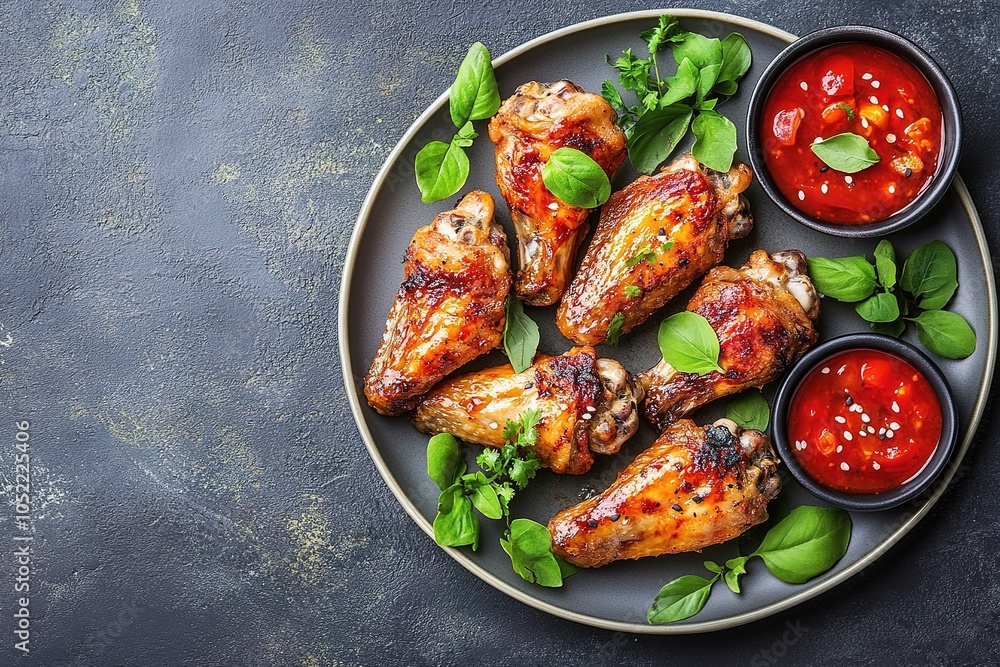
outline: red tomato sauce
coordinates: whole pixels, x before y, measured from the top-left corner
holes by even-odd
[[[939,442],[942,430],[942,412],[935,391],[921,372],[902,359],[878,350],[860,349],[839,353],[818,364],[805,378],[793,397],[787,420],[787,433],[795,457],[810,476],[826,487],[847,493],[876,494],[897,488],[920,472],[931,457]]]
[[[857,42],[820,49],[796,62],[777,81],[765,103],[761,133],[763,150],[768,170],[781,192],[800,211],[823,221],[842,224],[865,224],[883,220],[907,206],[929,183],[935,171],[943,137],[942,111],[935,93],[923,75],[909,63],[882,49]],[[848,132],[864,137],[880,159],[876,164],[853,174],[846,174],[826,166],[809,148],[814,142]]]

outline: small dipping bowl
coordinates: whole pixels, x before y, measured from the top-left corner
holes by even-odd
[[[854,238],[863,238],[881,236],[909,226],[929,212],[948,190],[956,172],[961,150],[962,131],[961,112],[957,96],[945,73],[929,55],[907,39],[888,31],[866,26],[843,26],[824,29],[800,38],[786,48],[769,64],[756,84],[750,100],[746,131],[749,159],[755,175],[765,192],[785,213],[809,228],[835,236]],[[884,219],[868,223],[831,222],[803,212],[783,193],[770,172],[764,152],[762,130],[766,105],[775,85],[790,68],[814,53],[832,47],[857,43],[881,49],[909,63],[924,77],[936,96],[941,112],[942,133],[935,170],[914,199]],[[859,98],[856,102],[859,109],[866,100]],[[797,196],[804,201],[805,193],[800,189]],[[903,121],[889,117],[891,122],[898,123]],[[842,172],[836,172],[837,177],[846,177]],[[898,111],[891,108],[888,113],[894,114]]]
[[[774,403],[771,433],[780,456],[794,478],[812,494],[834,506],[857,511],[876,511],[898,506],[918,496],[930,486],[947,464],[957,441],[958,419],[954,400],[943,374],[929,358],[914,346],[889,336],[862,333],[846,335],[826,342],[809,351],[788,373],[778,389]],[[908,412],[909,397],[886,405],[861,405],[863,398],[856,402],[838,394],[836,405],[831,402],[831,409],[846,405],[834,419],[828,433],[812,441],[793,439],[789,432],[792,411],[800,400],[807,401],[807,396],[798,396],[803,384],[817,373],[824,373],[834,384],[841,364],[833,365],[828,362],[849,352],[872,353],[887,354],[906,363],[921,374],[937,399],[941,416],[940,435],[933,451],[918,470],[893,488],[874,493],[843,491],[819,480],[807,468],[797,453],[811,447],[825,447],[825,451],[832,451],[830,438],[836,438],[837,454],[846,451],[841,457],[829,456],[836,469],[829,469],[837,478],[861,481],[861,474],[871,481],[885,465],[884,473],[889,474],[889,467],[896,462],[884,459],[880,466],[874,457],[867,460],[864,468],[854,473],[846,461],[854,454],[877,448],[891,447],[892,433],[886,438],[886,422],[899,420],[900,444],[921,416]],[[916,392],[924,383],[912,382],[906,391]]]

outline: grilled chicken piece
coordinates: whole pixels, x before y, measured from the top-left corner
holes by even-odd
[[[528,304],[538,306],[551,305],[559,299],[570,280],[578,247],[588,228],[586,221],[590,211],[563,203],[548,191],[542,182],[541,169],[553,151],[562,147],[575,148],[587,154],[599,164],[610,177],[622,163],[626,154],[626,138],[616,124],[616,113],[600,95],[588,93],[568,80],[545,84],[532,81],[523,85],[504,103],[489,124],[489,135],[496,148],[497,183],[509,207],[518,238],[519,270],[516,277],[516,293]]]
[[[678,372],[664,360],[639,376],[647,395],[643,413],[660,430],[713,400],[752,387],[760,387],[777,378],[818,339],[814,324],[819,315],[819,299],[806,272],[806,256],[799,250],[790,250],[769,255],[758,249],[739,270],[724,266],[712,270],[690,300],[686,308],[705,317],[718,335],[721,350],[718,364],[727,371],[724,375],[714,372],[702,375]]]
[[[383,415],[398,415],[410,410],[427,391],[440,380],[469,361],[499,346],[506,319],[505,301],[511,285],[509,253],[503,228],[494,221],[494,204],[490,194],[476,190],[464,196],[455,209],[438,214],[431,224],[417,230],[404,256],[404,280],[391,307],[382,341],[363,385],[370,406]]]
[[[711,268],[721,262],[728,243],[747,234],[754,224],[747,203],[742,194],[749,186],[753,176],[748,166],[736,163],[728,173],[717,172],[704,167],[690,155],[684,155],[654,176],[643,176],[611,197],[602,210],[599,224],[577,274],[563,297],[557,313],[557,325],[563,334],[578,344],[596,344],[605,342],[610,324],[617,314],[624,316],[621,332],[629,332]],[[630,297],[625,287],[642,290],[638,296]],[[672,246],[664,250],[666,242],[672,242]]]
[[[578,567],[598,567],[614,561],[699,550],[734,538],[767,519],[766,504],[778,494],[782,483],[776,471],[778,462],[768,438],[760,431],[739,429],[736,424],[721,418],[711,426],[701,427],[688,419],[677,422],[634,460],[603,493],[564,510],[551,519],[549,526],[555,554]]]
[[[557,473],[582,474],[594,463],[592,453],[613,454],[638,428],[637,403],[642,396],[634,377],[615,360],[598,358],[594,348],[584,346],[555,357],[538,355],[533,366],[517,374],[509,364],[449,379],[438,385],[418,405],[411,418],[416,428],[425,433],[447,432],[467,441],[494,447],[503,447],[503,430],[507,420],[516,420],[525,410],[539,410],[538,437],[534,450],[543,463]]]

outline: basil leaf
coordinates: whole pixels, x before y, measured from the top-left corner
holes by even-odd
[[[431,141],[418,152],[415,158],[415,170],[417,183],[421,193],[421,200],[425,203],[431,203],[445,199],[455,194],[464,185],[469,173],[469,160],[463,148],[453,141],[450,145],[440,141]]]
[[[730,96],[735,90],[735,84],[743,77],[750,67],[752,60],[751,50],[745,39],[739,33],[732,33],[721,41],[722,51],[722,66],[715,87],[716,91]],[[733,92],[723,93],[719,89],[721,83],[733,82]]]
[[[691,617],[703,609],[709,597],[712,585],[719,579],[718,574],[710,580],[696,575],[686,575],[672,581],[663,586],[654,600],[647,612],[647,621],[651,624],[655,625],[678,621]]]
[[[862,318],[871,323],[886,323],[895,321],[900,317],[900,313],[897,298],[894,294],[887,292],[884,292],[876,294],[857,304],[854,308]]]
[[[513,569],[527,581],[548,587],[560,587],[562,583],[562,567],[551,550],[551,536],[546,527],[529,519],[518,518],[511,523],[509,539],[500,539],[502,547],[510,557]]]
[[[531,366],[539,341],[539,332],[537,324],[525,313],[522,302],[510,294],[507,301],[507,315],[503,335],[503,343],[505,351],[516,373],[522,372]]]
[[[579,572],[580,568],[565,561],[559,557],[555,557],[560,569],[561,576],[564,580],[568,577]]]
[[[872,294],[876,285],[875,269],[864,255],[838,258],[809,257],[808,262],[809,274],[816,288],[822,293],[843,302],[855,302],[866,298]]]
[[[659,98],[658,107],[664,108],[681,101],[695,94],[699,87],[700,75],[698,67],[688,58],[684,58],[679,65],[675,75],[664,80],[668,88],[667,92]]]
[[[658,343],[664,360],[679,372],[705,374],[714,371],[724,374],[725,370],[718,364],[720,345],[717,335],[707,320],[699,314],[685,310],[662,321],[658,333]]]
[[[905,329],[905,322],[901,319],[895,321],[886,323],[880,323],[874,322],[870,323],[870,327],[874,332],[885,335],[889,335],[897,338],[901,336]]]
[[[733,159],[737,146],[737,133],[735,125],[727,118],[715,111],[707,110],[700,112],[692,125],[692,130],[696,138],[692,151],[693,156],[704,165],[719,172],[728,172],[732,165]]]
[[[706,37],[700,34],[688,32],[681,40],[672,43],[672,51],[675,59],[679,65],[686,58],[690,59],[700,70],[710,66],[721,66],[723,62],[723,48],[719,39]]]
[[[703,564],[706,568],[708,570],[714,574],[722,574],[723,570],[722,567],[712,561],[705,561]]]
[[[811,144],[810,148],[814,154],[828,166],[838,171],[851,174],[861,171],[877,163],[880,159],[877,153],[871,148],[866,139],[856,134],[847,132]]]
[[[781,521],[767,532],[761,546],[750,556],[759,556],[774,575],[783,581],[790,583],[802,583],[828,570],[843,557],[847,550],[851,533],[851,520],[849,514],[841,509],[815,506],[801,506],[795,508]]]
[[[735,570],[727,570],[724,575],[724,580],[727,586],[733,593],[740,594],[739,576]]]
[[[905,261],[900,279],[900,286],[916,298],[918,307],[928,310],[934,310],[942,308],[948,303],[958,286],[957,279],[957,268],[955,255],[948,246],[939,241],[932,241],[913,250]]]
[[[455,484],[440,493],[438,504],[438,512],[433,524],[434,538],[438,545],[445,546],[457,546],[472,545],[474,550],[478,547],[479,522],[473,511],[473,504],[465,494],[462,484]]]
[[[489,52],[482,43],[477,42],[471,45],[459,68],[457,76],[450,89],[450,114],[455,127],[461,128],[469,121],[489,118],[497,112],[501,103],[494,71],[491,62]]]
[[[628,137],[628,148],[629,158],[635,168],[641,173],[650,174],[671,154],[686,133],[693,114],[692,110],[685,105],[677,104],[668,107],[646,112],[634,124]]]
[[[626,105],[622,99],[620,94],[614,86],[613,82],[609,79],[605,79],[602,85],[601,93],[604,98],[615,110],[619,111],[624,110]]]
[[[611,192],[610,180],[602,167],[586,154],[574,148],[562,147],[554,151],[542,168],[541,172],[544,185],[551,193],[566,204],[587,209],[596,207],[606,202]]]
[[[503,511],[495,487],[488,482],[477,486],[471,497],[472,504],[487,518],[496,520],[503,518]],[[482,475],[481,471],[478,475]]]
[[[973,353],[976,347],[976,335],[972,328],[962,316],[948,311],[938,310],[929,310],[921,313],[913,320],[916,326],[919,340],[930,351],[950,359],[961,359],[967,357]]]
[[[878,281],[886,290],[890,290],[895,287],[897,280],[897,268],[895,262],[895,252],[893,246],[889,241],[882,239],[877,245],[874,252]]]
[[[428,474],[442,492],[453,484],[457,474],[461,457],[458,443],[455,437],[448,433],[440,433],[430,438],[427,448],[427,466]]]
[[[720,95],[727,96],[731,96],[735,94],[738,89],[738,84],[734,81],[718,81],[713,90]]]
[[[760,390],[750,389],[738,395],[735,399],[730,401],[726,409],[726,417],[745,429],[753,429],[764,431],[769,423],[770,409]]]
[[[725,565],[727,569],[724,579],[728,587],[736,594],[740,594],[739,577],[746,572],[745,564],[750,557],[745,556],[741,556],[728,560]]]
[[[611,345],[617,345],[622,332],[622,327],[625,321],[624,313],[618,312],[613,317],[610,322],[606,336],[606,342]]]

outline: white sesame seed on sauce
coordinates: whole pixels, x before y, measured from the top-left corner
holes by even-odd
[[[843,447],[842,445],[838,445],[836,449],[836,453],[840,453],[843,451]]]
[[[866,437],[869,435],[867,431],[863,429],[861,430],[859,430],[858,435],[861,437]]]
[[[886,112],[890,112],[888,111],[890,110],[887,104],[885,104],[881,105],[882,109]]]
[[[819,136],[818,136],[814,139],[813,143],[821,143],[824,141],[823,137]]]
[[[898,413],[900,412],[900,408],[897,402],[894,400],[891,405],[891,407],[892,411]]]
[[[893,438],[894,436],[895,435],[893,430],[890,429],[885,432],[886,438]]]
[[[900,119],[904,118],[904,113],[902,109],[898,107],[895,111],[895,115]]]
[[[871,82],[871,86],[877,90],[880,86],[880,82],[877,80],[872,80]]]
[[[889,194],[894,194],[896,190],[895,186],[893,185],[889,185],[887,189]]]
[[[871,420],[870,416],[866,413],[862,413],[861,418],[862,422],[866,423],[866,424],[870,422]]]
[[[852,412],[863,413],[864,411],[863,407],[858,404],[854,404],[849,408]]]
[[[899,430],[901,425],[897,422],[894,421],[889,424],[889,428],[895,431]]]
[[[582,419],[585,420],[589,420],[592,418],[592,414],[588,413],[584,413],[582,416]]]
[[[888,133],[886,136],[886,141],[891,144],[896,142],[897,137],[896,136],[896,135],[892,133]]]
[[[844,439],[848,441],[852,441],[853,439],[853,434],[849,431],[844,430],[843,435]]]
[[[591,413],[596,412],[596,408],[593,406],[587,406],[586,409],[586,411]]]
[[[877,97],[873,95],[869,99],[872,104],[876,105],[879,103]]]
[[[849,185],[853,183],[853,177],[850,175],[846,175],[844,179],[847,184]]]
[[[842,416],[838,415],[834,417],[834,418],[837,423],[844,424],[846,423],[846,418]]]
[[[840,467],[842,471],[849,471],[850,469],[849,465],[845,462],[841,462]]]
[[[880,470],[881,466],[880,465],[877,461],[872,461],[872,466],[873,470],[877,471]]]
[[[554,211],[558,209],[558,205],[557,202],[552,202],[548,205],[548,209]]]
[[[868,81],[872,79],[873,79],[873,75],[870,73],[868,73],[867,72],[862,75],[862,79]]]
[[[870,434],[874,434],[876,432],[874,427],[868,425],[867,430]]]
[[[861,118],[861,123],[862,127],[867,129],[869,126],[869,121],[864,117]]]
[[[803,81],[801,81],[799,85],[802,90],[804,91],[808,91],[808,86],[807,82]]]
[[[798,192],[798,197],[800,201],[803,201],[805,199],[805,195],[804,191],[800,190]]]
[[[821,191],[823,194],[827,194],[829,189],[827,184],[824,182],[821,186]]]
[[[499,428],[499,424],[495,421],[491,421],[488,425],[490,429],[494,430]]]
[[[830,368],[828,367],[824,367],[821,371],[822,374],[829,374],[830,372]]]

